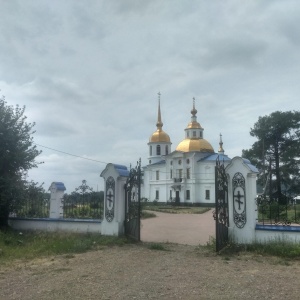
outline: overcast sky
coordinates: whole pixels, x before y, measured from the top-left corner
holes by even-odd
[[[72,192],[84,178],[95,191],[103,189],[103,180],[99,175],[109,162],[127,165],[134,164],[141,157],[143,165],[147,164],[149,138],[156,129],[158,94],[160,90],[163,128],[171,137],[173,151],[184,136],[184,130],[190,120],[193,96],[196,100],[197,117],[204,130],[204,137],[218,150],[219,134],[222,132],[225,152],[229,157],[240,156],[243,149],[249,149],[254,141],[249,132],[258,118],[276,111],[299,110],[300,80],[300,6],[299,0],[248,1],[152,0],[63,1],[57,0],[0,0],[0,88],[9,105],[26,105],[26,114],[30,122],[36,122],[34,140],[43,152],[37,159],[45,163],[29,172],[29,179],[43,183],[46,190],[54,180],[64,182],[68,192]],[[101,162],[93,162],[48,149],[51,148]]]

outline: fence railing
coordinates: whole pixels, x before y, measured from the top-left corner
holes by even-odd
[[[15,217],[36,218],[47,218],[49,217],[50,207],[50,195],[39,195],[35,197],[25,197],[21,200],[19,202],[13,209],[10,214],[11,217]]]
[[[261,195],[256,198],[258,217],[258,223],[265,225],[281,225],[285,226],[296,225],[300,225],[300,204],[297,204],[293,198],[286,197],[284,200],[285,204],[281,204],[276,198],[271,199],[267,196]]]
[[[102,201],[98,192],[92,192],[83,194],[75,193],[75,192],[69,195],[65,194],[63,200],[63,218],[87,219],[102,219],[103,213],[103,199]]]

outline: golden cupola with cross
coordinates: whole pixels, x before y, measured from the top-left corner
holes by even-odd
[[[160,100],[160,93],[158,93],[159,98],[158,99],[158,113],[157,122],[156,124],[157,130],[150,136],[148,145],[149,147],[149,164],[152,164],[157,163],[162,160],[162,156],[168,155],[171,151],[171,141],[169,135],[162,129],[163,125],[162,118],[161,119]]]
[[[176,149],[176,151],[187,152],[207,152],[214,153],[214,150],[210,143],[206,140],[203,137],[204,127],[203,129],[199,122],[198,124],[197,117],[197,111],[195,107],[195,99],[193,99],[193,107],[191,111],[192,117],[191,115],[191,120],[185,130],[185,139],[181,141],[178,145]]]

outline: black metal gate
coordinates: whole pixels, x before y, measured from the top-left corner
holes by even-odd
[[[140,197],[141,191],[141,160],[139,160],[136,167],[130,169],[129,176],[124,186],[125,190],[125,235],[135,240],[140,241],[140,222],[141,212],[140,201],[141,195]]]
[[[224,163],[221,164],[219,158],[218,158],[216,162],[215,173],[215,205],[214,218],[216,222],[216,251],[218,252],[224,248],[228,243],[228,229],[229,225],[228,206],[228,181],[227,176],[225,170]]]

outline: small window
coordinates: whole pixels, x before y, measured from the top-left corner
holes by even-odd
[[[159,180],[159,171],[156,171],[156,180]]]
[[[159,191],[157,189],[156,192],[155,200],[159,200]]]
[[[170,173],[170,179],[174,178],[173,177],[173,174],[171,173],[173,173],[171,168]]]
[[[161,150],[160,145],[157,145],[156,148],[156,155],[161,155]]]
[[[208,200],[210,199],[210,190],[206,190],[205,193],[205,199]]]
[[[190,179],[190,168],[187,168],[186,172],[187,178],[188,179]]]
[[[187,131],[187,136],[189,139],[189,131]]]
[[[182,169],[179,169],[178,172],[179,178],[182,178]]]
[[[200,138],[203,138],[203,134],[201,130],[200,134]]]
[[[193,131],[193,137],[196,137],[196,131]]]
[[[149,160],[149,164],[151,164],[151,160]]]
[[[172,199],[172,190],[170,190],[170,196],[169,197],[171,201]]]
[[[170,161],[170,165],[173,165],[173,161]]]
[[[181,165],[182,161],[180,160],[179,159],[178,164]]]
[[[150,146],[150,156],[152,156],[152,146]]]
[[[168,145],[166,145],[165,148],[165,153],[167,156],[169,152],[168,149]]]
[[[190,200],[190,190],[186,190],[186,200]]]
[[[186,190],[186,200],[190,200],[190,190]]]
[[[190,159],[187,159],[186,162],[188,165],[190,163]]]

